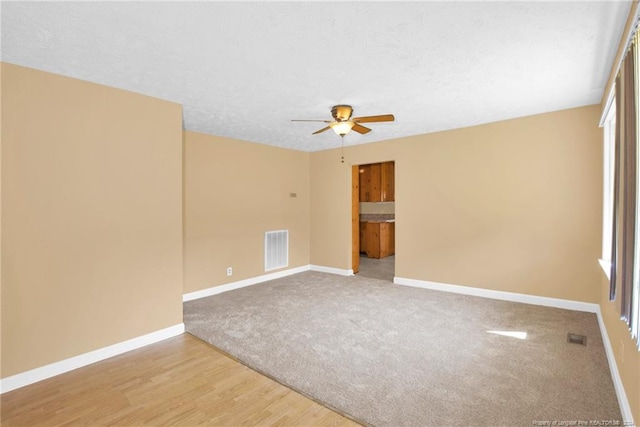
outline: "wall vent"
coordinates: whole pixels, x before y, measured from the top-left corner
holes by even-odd
[[[280,230],[276,231],[269,231],[265,233],[265,271],[268,271],[281,268],[288,267],[288,230]]]
[[[581,335],[572,333],[568,333],[567,338],[567,342],[570,343],[586,346],[587,338],[585,335]]]

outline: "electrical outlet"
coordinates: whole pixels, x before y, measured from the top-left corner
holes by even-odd
[[[233,272],[232,267],[228,267],[226,273],[227,271],[227,276],[232,276]]]

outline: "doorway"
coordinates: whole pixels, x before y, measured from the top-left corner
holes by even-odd
[[[352,166],[352,265],[354,273],[366,277],[388,281],[392,281],[395,274],[395,161],[358,165]]]

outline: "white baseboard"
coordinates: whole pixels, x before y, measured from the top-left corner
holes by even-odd
[[[561,299],[509,292],[499,291],[473,287],[447,284],[399,277],[394,277],[394,283],[396,284],[421,288],[441,291],[469,295],[488,298],[530,304],[544,306],[587,312],[597,313],[599,309],[599,304],[578,301]]]
[[[354,275],[353,270],[351,269],[342,269],[331,267],[322,266],[316,265],[310,265],[310,270],[313,271],[322,272],[326,273],[339,275],[344,276],[350,276]]]
[[[176,325],[119,343],[47,365],[5,378],[0,379],[0,394],[8,392],[64,373],[138,348],[164,340],[184,333],[185,327],[183,323]]]
[[[464,286],[447,284],[406,278],[394,277],[394,284],[475,296],[550,307],[586,312],[596,313],[603,342],[611,373],[623,420],[634,426],[632,413],[617,366],[615,358],[601,313],[600,306],[597,304],[578,301],[561,299],[507,292]]]
[[[183,295],[183,302],[185,302],[210,296],[252,285],[287,276],[310,270],[310,266],[308,265],[290,269],[267,274],[217,286],[212,287],[198,291],[193,292]]]
[[[600,308],[597,310],[597,316],[599,325],[606,354],[609,364],[611,375],[618,400],[622,416],[625,423],[624,425],[634,426],[633,417],[629,402],[621,379],[619,373],[614,353],[609,338]]]

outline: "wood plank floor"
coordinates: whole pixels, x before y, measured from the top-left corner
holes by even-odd
[[[357,424],[229,358],[205,343],[187,334],[179,336],[4,394],[0,398],[0,423],[4,426],[71,425],[192,425],[240,426],[353,426]]]

